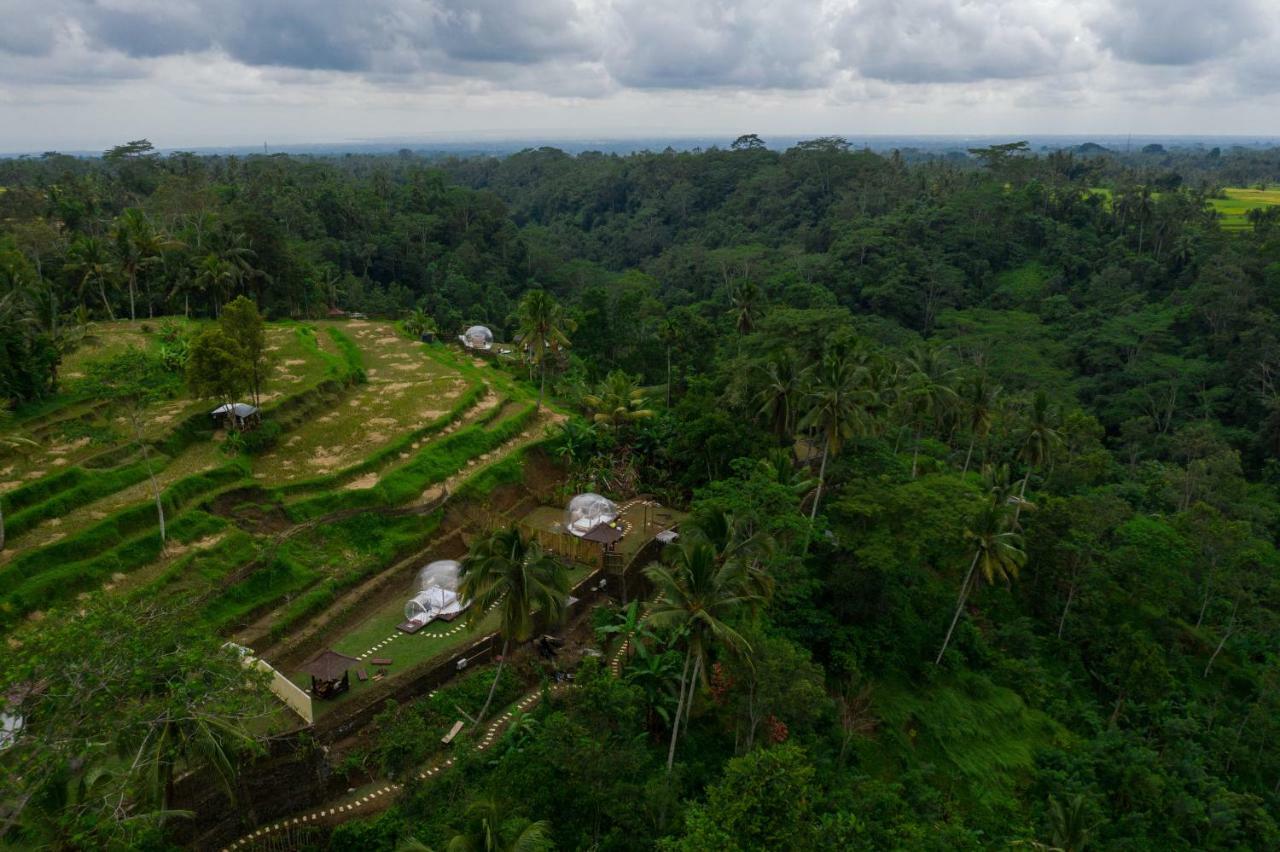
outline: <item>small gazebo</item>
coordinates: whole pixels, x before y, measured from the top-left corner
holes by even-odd
[[[318,698],[333,698],[350,688],[348,670],[360,663],[358,659],[330,650],[324,650],[303,665],[302,671],[311,676],[311,693]]]
[[[209,413],[212,418],[216,427],[226,427],[245,428],[258,422],[260,415],[260,410],[255,406],[246,403],[238,402],[220,405]]]

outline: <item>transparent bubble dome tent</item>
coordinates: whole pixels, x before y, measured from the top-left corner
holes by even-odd
[[[457,592],[461,564],[454,560],[439,560],[426,565],[418,574],[415,595],[405,604],[405,615],[406,623],[417,629],[436,619],[451,620],[466,608],[466,604],[462,601]]]
[[[598,494],[592,493],[584,493],[576,496],[570,501],[567,510],[567,529],[576,536],[581,536],[603,523],[610,523],[618,519],[618,507],[614,502]]]
[[[469,327],[461,337],[462,341],[467,348],[488,350],[491,349],[494,341],[494,336],[491,331],[487,327],[480,325]]]

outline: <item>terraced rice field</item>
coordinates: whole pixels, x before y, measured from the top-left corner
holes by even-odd
[[[343,324],[344,331],[357,342],[364,360],[367,383],[354,387],[328,410],[296,428],[277,448],[254,459],[253,477],[264,485],[284,484],[332,474],[355,465],[405,433],[424,429],[448,412],[472,385],[455,372],[424,355],[422,345],[395,334],[388,325],[361,321]]]
[[[414,637],[391,636],[402,615],[401,569],[412,568],[446,537],[453,556],[466,547],[458,517],[441,527],[457,494],[463,516],[487,511],[486,494],[522,471],[525,448],[546,438],[546,429],[565,416],[550,409],[534,411],[535,390],[504,368],[441,345],[427,346],[399,335],[389,322],[276,323],[267,328],[271,367],[262,398],[264,418],[281,426],[277,445],[258,455],[230,454],[208,418],[211,402],[180,397],[151,407],[144,442],[163,497],[168,538],[161,542],[152,488],[135,438],[116,412],[89,395],[83,379],[93,363],[135,346],[158,347],[157,322],[100,324],[91,341],[66,361],[62,394],[19,413],[11,429],[40,443],[31,453],[0,460],[0,495],[10,527],[9,548],[0,552],[0,634],[19,642],[24,623],[73,614],[77,599],[100,592],[195,608],[191,616],[215,633],[295,656],[320,643],[368,659],[375,645],[398,662],[390,676],[475,642],[495,625],[490,616],[473,630],[459,623],[433,626]],[[589,570],[579,565],[575,582]]]

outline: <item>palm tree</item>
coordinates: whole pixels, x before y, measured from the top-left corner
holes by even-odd
[[[559,622],[563,615],[569,587],[567,571],[560,561],[544,551],[536,541],[526,539],[515,526],[492,531],[478,540],[462,563],[459,585],[459,595],[469,603],[468,622],[473,627],[495,606],[500,606],[500,634],[503,644],[499,664],[486,701],[475,721],[476,726],[483,720],[490,706],[512,642],[524,642],[530,638],[535,626],[535,616],[540,615],[549,623]]]
[[[914,443],[912,462],[912,478],[917,476],[919,448],[925,426],[931,421],[937,424],[957,397],[954,387],[955,370],[947,366],[939,350],[922,345],[916,347],[907,360],[908,371],[903,401],[912,424]]]
[[[84,293],[90,282],[95,283],[109,320],[115,320],[114,313],[107,295],[106,285],[113,272],[113,265],[102,241],[94,237],[82,237],[73,243],[68,253],[70,262],[68,268],[80,274],[78,289],[81,304],[84,305]]]
[[[750,651],[748,643],[727,621],[743,607],[753,607],[762,599],[750,591],[750,577],[744,565],[739,559],[718,559],[715,546],[699,535],[688,535],[671,552],[670,565],[655,563],[645,568],[645,575],[655,588],[656,598],[647,620],[652,627],[683,637],[684,659],[680,677],[680,688],[668,753],[667,770],[672,770],[681,720],[694,685],[701,675],[704,680],[709,656],[713,647],[719,643],[735,651]]]
[[[965,539],[971,543],[973,554],[970,567],[962,585],[954,615],[935,663],[940,664],[972,588],[975,576],[990,584],[998,580],[1009,582],[1016,577],[1025,560],[1021,535],[1014,531],[1007,504],[992,498],[984,504],[964,533]]]
[[[237,757],[257,746],[254,736],[239,721],[221,717],[215,711],[181,707],[178,712],[161,716],[148,726],[139,743],[124,741],[119,744],[122,756],[132,761],[128,772],[140,779],[145,798],[156,805],[163,816],[171,803],[179,766],[188,768],[207,767],[214,771],[228,797],[234,798]]]
[[[797,357],[794,352],[788,352],[783,358],[769,361],[764,369],[761,389],[755,395],[760,405],[759,412],[769,423],[778,439],[785,439],[793,435],[795,431],[799,405],[804,387],[804,376]]]
[[[962,401],[967,411],[967,424],[969,428],[970,437],[962,472],[966,474],[971,461],[975,443],[980,436],[985,442],[992,425],[996,408],[996,402],[1001,391],[1000,386],[993,383],[984,372],[964,383],[962,390]]]
[[[662,319],[657,327],[657,337],[664,347],[666,355],[666,390],[665,399],[666,407],[670,409],[671,401],[672,371],[672,358],[673,350],[680,341],[682,328],[679,323],[669,318]]]
[[[611,371],[593,394],[584,395],[583,401],[593,413],[593,421],[603,428],[618,432],[625,426],[635,421],[654,417],[653,411],[644,407],[646,403],[645,391],[640,388],[636,379],[621,370]]]
[[[125,276],[128,286],[130,313],[131,320],[136,320],[136,295],[138,278],[143,269],[159,260],[162,239],[141,209],[129,208],[121,216],[114,233],[114,245],[118,268]]]
[[[414,308],[407,315],[402,324],[406,333],[415,338],[420,338],[422,334],[428,331],[434,331],[436,327],[435,321],[422,308]]]
[[[1050,840],[1046,848],[1060,852],[1084,852],[1090,839],[1094,827],[1088,819],[1086,812],[1086,803],[1083,795],[1072,796],[1065,804],[1050,794],[1048,801],[1048,814],[1050,826]]]
[[[842,357],[828,357],[811,373],[806,394],[808,409],[799,424],[800,428],[817,432],[824,442],[816,491],[811,512],[811,524],[815,521],[825,481],[825,472],[830,456],[838,454],[845,441],[856,435],[865,427],[866,413],[864,408],[866,371],[850,359]]]
[[[492,798],[481,798],[473,801],[466,809],[464,827],[455,833],[446,846],[447,852],[541,852],[552,848],[551,823],[545,820],[533,822],[523,818],[509,816],[510,809],[502,807]],[[397,852],[431,852],[430,848],[412,837],[397,845]]]
[[[523,344],[527,359],[540,367],[540,382],[537,409],[540,410],[544,396],[547,358],[556,354],[570,346],[568,335],[576,328],[576,324],[566,316],[561,305],[546,291],[537,288],[526,293],[519,306],[517,314],[518,324],[517,340]]]
[[[730,296],[733,317],[736,329],[740,335],[749,334],[754,328],[756,318],[760,312],[763,294],[758,286],[754,282],[747,280],[739,280],[733,285]]]
[[[1026,465],[1019,492],[1019,501],[1025,501],[1026,487],[1032,470],[1038,467],[1043,467],[1051,461],[1054,451],[1062,442],[1062,436],[1054,425],[1054,415],[1050,408],[1046,394],[1041,390],[1035,396],[1031,410],[1025,423],[1020,438],[1020,457]],[[1015,511],[1014,519],[1015,524],[1022,509],[1020,504]]]

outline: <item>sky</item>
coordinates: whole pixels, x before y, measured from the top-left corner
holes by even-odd
[[[161,148],[430,139],[737,135],[1008,134],[1206,135],[1280,136],[1280,0],[589,0],[0,0],[0,151],[98,150],[129,139],[147,138]]]

